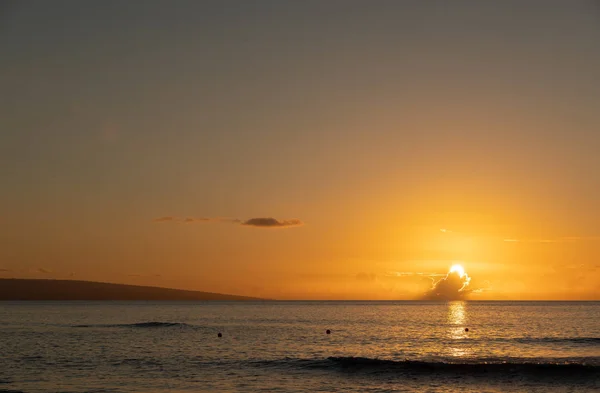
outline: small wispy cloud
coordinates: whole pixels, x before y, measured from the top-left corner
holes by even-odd
[[[231,223],[238,223],[241,221],[237,219],[218,217],[188,217],[166,216],[162,216],[164,217],[159,217],[152,220],[154,222],[160,223],[162,222],[166,223],[170,222],[175,223],[188,223],[186,224],[195,223],[220,222]]]
[[[211,221],[211,219],[209,218],[202,217],[198,218],[192,217],[187,217],[182,219],[182,222],[186,223],[190,223],[205,222]]]
[[[298,226],[304,225],[302,221],[298,219],[282,220],[278,220],[274,218],[251,218],[251,219],[241,222],[241,225],[265,228],[278,228]]]
[[[245,220],[234,218],[212,217],[186,217],[164,216],[153,219],[152,221],[156,223],[184,223],[188,224],[199,223],[207,223],[211,222],[218,223],[228,223],[251,227],[264,228],[282,228],[295,227],[305,225],[302,221],[298,219],[279,220],[271,217],[264,217],[252,218]]]
[[[177,221],[177,219],[176,217],[168,216],[163,216],[165,217],[160,217],[153,219],[153,222],[164,222]]]
[[[388,272],[387,271],[386,276],[391,277],[426,277],[431,278],[442,277],[446,275],[444,274],[433,273],[423,272]]]

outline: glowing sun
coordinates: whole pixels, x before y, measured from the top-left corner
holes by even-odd
[[[459,276],[461,278],[465,276],[465,271],[463,267],[459,264],[454,264],[456,265],[451,266],[449,273],[457,273]]]

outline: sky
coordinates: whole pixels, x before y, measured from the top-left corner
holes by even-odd
[[[470,299],[600,299],[600,3],[596,1],[415,1],[276,1],[1,1],[0,7],[0,277],[74,279],[179,288],[283,299],[411,299],[436,297],[444,287]]]

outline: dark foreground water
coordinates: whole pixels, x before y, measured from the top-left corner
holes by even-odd
[[[357,392],[585,392],[600,391],[600,302],[276,302],[252,303],[37,302],[0,302],[0,392],[328,392],[332,391]]]

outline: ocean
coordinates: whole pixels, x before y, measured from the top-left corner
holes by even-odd
[[[410,392],[600,392],[600,302],[497,302],[475,301],[438,302],[392,302],[0,302],[0,392]]]

